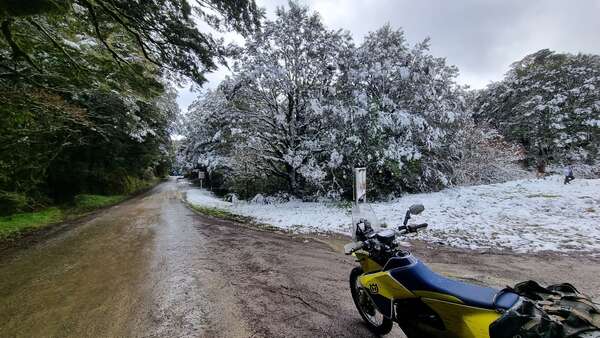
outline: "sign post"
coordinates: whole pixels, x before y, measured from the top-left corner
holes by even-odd
[[[200,179],[200,188],[202,189],[203,180],[205,177],[205,172],[201,171],[198,171],[198,179]]]
[[[355,193],[355,203],[358,204],[361,200],[366,203],[366,168],[355,168],[354,171],[355,181],[355,185],[354,189]]]

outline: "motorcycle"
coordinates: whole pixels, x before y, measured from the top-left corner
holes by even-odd
[[[434,272],[408,251],[401,248],[398,240],[427,227],[427,223],[417,224],[407,224],[411,217],[424,211],[423,204],[412,205],[407,211],[402,225],[395,229],[382,229],[372,209],[366,204],[354,206],[352,211],[353,225],[353,241],[344,247],[345,253],[355,257],[360,266],[353,269],[350,274],[350,288],[353,300],[359,313],[371,331],[381,335],[389,333],[395,321],[409,338],[420,337],[491,337],[600,337],[600,331],[597,326],[600,315],[595,305],[568,283],[542,289],[536,282],[528,282],[515,289],[508,288],[501,290],[463,282],[447,278]],[[545,313],[540,304],[551,304],[554,308],[559,307],[564,312],[556,311],[551,315],[564,316],[573,322],[568,316],[579,309],[581,322],[576,323],[573,329]],[[534,291],[530,299],[522,295],[532,289],[532,284]],[[539,293],[546,303],[534,301]],[[565,316],[564,307],[570,307]]]

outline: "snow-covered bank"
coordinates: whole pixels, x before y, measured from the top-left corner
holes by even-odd
[[[382,222],[391,225],[400,224],[407,208],[414,203],[423,203],[427,210],[421,215],[414,217],[413,222],[426,222],[430,225],[428,229],[419,233],[417,238],[467,248],[508,248],[519,252],[548,250],[567,252],[600,252],[600,179],[586,180],[576,180],[565,186],[560,175],[540,180],[535,179],[512,181],[507,183],[447,189],[440,192],[409,195],[390,202],[374,203],[372,207]],[[350,209],[340,208],[334,204],[312,203],[295,201],[279,204],[257,204],[242,202],[234,204],[220,200],[205,190],[189,189],[186,197],[191,204],[221,208],[237,214],[254,217],[260,221],[283,228],[301,231],[329,231],[350,234]]]

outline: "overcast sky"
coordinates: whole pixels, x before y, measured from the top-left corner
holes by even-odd
[[[407,39],[413,44],[427,37],[431,37],[431,53],[435,56],[446,57],[449,63],[458,66],[460,73],[458,82],[476,88],[482,88],[491,81],[500,80],[512,62],[540,49],[549,48],[556,51],[576,53],[580,52],[600,54],[600,0],[447,0],[303,0],[302,3],[319,12],[328,28],[349,30],[358,44],[367,33],[387,23],[404,29]],[[276,7],[287,5],[287,0],[257,0],[258,5],[267,10],[267,17],[272,18]],[[178,103],[183,111],[197,94],[184,87],[179,92]],[[205,87],[214,88],[227,73],[224,69],[208,76],[209,80]]]

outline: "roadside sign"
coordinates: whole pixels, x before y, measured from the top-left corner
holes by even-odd
[[[202,190],[203,181],[205,178],[205,173],[206,172],[198,170],[198,178],[200,181],[200,187]]]
[[[366,203],[366,168],[355,168],[354,170],[355,182],[355,202],[357,203],[361,200]]]

